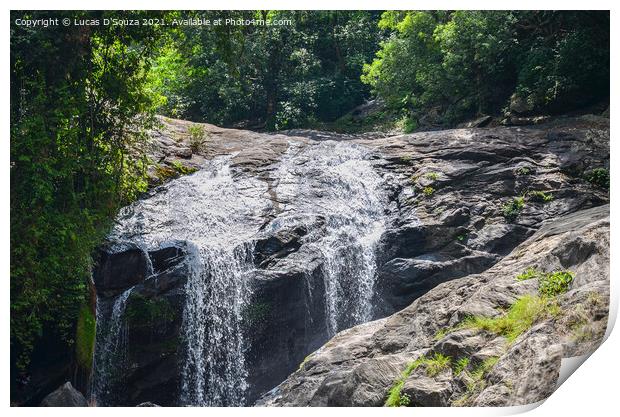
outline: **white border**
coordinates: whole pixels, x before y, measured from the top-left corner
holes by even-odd
[[[91,9],[127,10],[136,9],[188,10],[197,9],[282,9],[286,10],[319,9],[335,10],[354,9],[380,10],[403,9],[585,9],[611,10],[612,75],[618,74],[618,29],[613,25],[618,23],[619,2],[615,1],[532,0],[510,1],[474,0],[457,2],[453,0],[386,1],[368,0],[347,1],[319,0],[310,1],[294,0],[251,1],[245,0],[216,0],[212,1],[166,0],[136,1],[132,0],[84,1],[69,0],[43,1],[25,0],[7,5],[15,9],[27,10],[32,9]],[[611,332],[608,340],[542,405],[533,409],[528,415],[535,416],[610,415],[618,405],[618,387],[620,340],[619,331]],[[9,28],[7,24],[2,50],[4,87],[3,116],[2,122],[5,142],[0,150],[4,168],[0,181],[5,201],[2,207],[2,261],[5,290],[5,314],[1,323],[3,340],[1,347],[5,373],[1,390],[4,408],[9,406],[9,313],[10,293],[8,289],[10,257],[9,250],[9,102]],[[178,412],[196,415],[217,415],[244,416],[248,414],[266,416],[295,414],[301,416],[321,414],[336,415],[374,416],[378,413],[389,413],[394,415],[475,416],[505,415],[527,410],[523,408],[497,408],[455,409],[449,408],[416,410],[406,409],[318,409],[314,408],[276,409],[243,408],[235,409],[217,409],[185,408]],[[102,408],[90,410],[71,409],[10,408],[9,413],[16,415],[42,414],[56,416],[114,413],[151,414],[158,415],[169,414],[171,408],[122,408],[110,409]],[[618,249],[618,232],[612,228],[611,235],[611,250],[612,304],[610,312],[610,322],[615,321],[618,303],[617,278],[619,270],[617,259]],[[617,154],[614,150],[614,139],[618,130],[613,120],[611,127],[612,202],[615,198],[617,186],[620,176],[616,171]],[[616,108],[619,90],[616,78],[612,76],[611,85],[611,107]],[[612,224],[616,223],[616,202],[611,204]],[[6,23],[9,19],[9,9],[5,9]]]

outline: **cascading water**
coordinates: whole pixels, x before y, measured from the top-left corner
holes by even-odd
[[[127,328],[124,323],[124,314],[128,299],[131,293],[130,288],[115,298],[111,306],[104,304],[103,300],[98,301],[96,310],[97,334],[96,348],[93,364],[93,375],[92,396],[98,405],[110,405],[113,395],[110,391],[119,378],[121,378],[123,369]],[[109,310],[110,317],[106,321],[105,310]]]
[[[310,231],[302,242],[318,249],[322,254],[328,329],[328,335],[333,336],[337,331],[371,320],[371,301],[376,274],[376,246],[385,228],[387,196],[383,188],[383,180],[372,167],[370,150],[362,146],[345,142],[327,141],[303,148],[293,143],[283,158],[275,177],[279,180],[275,192],[281,200],[290,202],[279,216],[271,224],[271,232],[293,224],[305,223]]]
[[[301,240],[302,245],[322,259],[328,335],[371,319],[371,301],[376,272],[375,247],[384,229],[387,200],[382,179],[372,167],[370,150],[352,143],[328,141],[309,145],[291,143],[281,160],[268,168],[270,180],[230,170],[232,156],[215,158],[197,173],[174,180],[158,189],[149,197],[141,200],[122,210],[110,239],[121,248],[130,241],[147,251],[157,250],[176,241],[187,241],[189,274],[185,288],[185,302],[181,332],[183,342],[180,405],[216,406],[236,406],[244,404],[247,382],[243,314],[250,296],[250,282],[254,273],[253,254],[255,241],[287,228],[305,225],[308,232]],[[98,339],[97,351],[105,348],[105,342]],[[115,326],[113,318],[108,326]]]
[[[121,242],[131,241],[149,250],[158,249],[170,241],[183,240],[188,241],[195,252],[189,256],[191,273],[186,284],[186,299],[181,330],[185,348],[183,363],[180,404],[203,406],[234,406],[243,404],[246,387],[245,350],[242,327],[242,314],[249,295],[248,283],[252,267],[251,256],[253,239],[261,224],[261,214],[269,210],[270,203],[261,197],[267,188],[263,182],[251,177],[233,178],[229,158],[215,158],[202,170],[193,175],[184,177],[167,184],[153,196],[135,203],[120,214],[119,221],[111,239]]]

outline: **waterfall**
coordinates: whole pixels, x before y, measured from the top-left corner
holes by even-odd
[[[283,158],[275,176],[278,182],[276,193],[280,199],[289,202],[281,214],[271,224],[271,232],[291,224],[305,223],[310,231],[304,239],[304,243],[315,248],[322,254],[328,334],[332,336],[338,331],[370,320],[372,312],[371,303],[376,275],[376,246],[385,228],[387,196],[383,188],[383,180],[373,168],[370,159],[372,155],[368,149],[360,145],[344,142],[325,141],[305,148],[293,143]]]
[[[372,155],[366,147],[350,143],[328,141],[306,145],[291,142],[282,159],[266,168],[268,179],[231,170],[232,156],[213,158],[201,171],[174,180],[160,187],[149,196],[121,210],[109,239],[120,247],[130,242],[148,251],[157,250],[175,241],[187,241],[189,273],[185,289],[185,301],[181,331],[183,345],[180,360],[182,366],[179,405],[214,406],[244,406],[248,372],[245,363],[246,342],[243,329],[243,312],[250,298],[250,285],[255,267],[253,263],[254,242],[285,228],[305,225],[308,231],[300,243],[309,251],[322,259],[321,271],[324,280],[327,329],[328,335],[371,319],[371,301],[376,273],[375,247],[385,227],[385,210],[387,202],[382,179],[372,167]]]
[[[150,198],[138,201],[121,212],[112,239],[122,242],[130,241],[150,250],[159,248],[171,241],[182,240],[189,242],[194,251],[189,258],[191,272],[185,288],[186,298],[181,331],[184,343],[182,365],[180,404],[202,406],[242,406],[247,386],[244,352],[246,348],[242,328],[242,313],[249,297],[248,281],[251,277],[253,240],[262,223],[261,215],[269,210],[270,202],[262,197],[267,189],[265,183],[253,177],[232,177],[229,157],[214,158],[202,171],[180,178],[162,187]]]
[[[127,301],[131,293],[131,288],[114,298],[111,308],[102,300],[98,300],[96,308],[96,347],[93,365],[93,375],[92,394],[98,405],[111,405],[114,394],[111,390],[122,374],[125,356],[126,333],[127,329],[124,323],[124,314]],[[110,316],[106,321],[105,310],[109,310]]]

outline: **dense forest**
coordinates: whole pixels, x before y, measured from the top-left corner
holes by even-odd
[[[226,126],[268,131],[302,128],[346,130],[390,126],[409,132],[425,128],[449,127],[481,115],[503,116],[517,102],[523,115],[561,114],[606,101],[609,96],[609,12],[509,11],[296,11],[182,12],[126,12],[136,19],[233,19],[286,22],[279,25],[224,25],[209,27],[193,25],[76,25],[41,28],[12,24],[10,49],[11,191],[11,339],[12,389],[27,383],[32,368],[55,359],[56,352],[68,352],[79,366],[89,367],[94,343],[94,316],[88,305],[92,253],[106,235],[119,208],[138,198],[148,187],[145,174],[149,161],[140,151],[158,115]],[[11,20],[62,17],[101,20],[120,16],[118,12],[12,12]],[[371,99],[381,106],[367,121],[352,123],[351,111]]]

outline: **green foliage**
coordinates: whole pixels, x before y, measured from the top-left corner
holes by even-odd
[[[532,200],[537,201],[544,203],[545,203],[549,202],[553,200],[553,195],[546,193],[543,191],[531,191],[527,194]]]
[[[446,369],[450,367],[451,362],[451,358],[439,353],[435,353],[432,357],[424,360],[422,364],[426,366],[426,371],[428,376],[432,377],[437,375]]]
[[[141,152],[147,129],[153,124],[152,112],[157,100],[147,86],[150,60],[161,36],[159,27],[90,26],[87,30],[79,26],[58,27],[51,31],[11,25],[10,103],[11,137],[10,151],[11,165],[11,356],[20,373],[27,371],[31,353],[38,344],[64,344],[68,351],[72,349],[80,307],[85,301],[91,266],[91,253],[107,233],[117,209],[146,190],[146,160]],[[60,17],[101,19],[116,16],[108,11],[38,12],[13,11],[11,22],[18,18]]]
[[[435,181],[439,178],[439,174],[436,172],[430,172],[425,174],[425,177],[430,180]]]
[[[177,178],[182,175],[188,175],[193,173],[198,170],[195,168],[183,165],[180,161],[173,161],[170,166],[166,165],[157,165],[155,168],[155,173],[160,182],[164,182],[172,179]]]
[[[91,310],[88,305],[83,305],[80,310],[77,322],[76,331],[76,359],[78,364],[84,369],[90,370],[92,366],[93,355],[94,351],[96,332],[96,320]]]
[[[409,116],[405,116],[397,122],[397,127],[401,127],[399,128],[405,133],[411,133],[418,129],[418,123],[416,119]]]
[[[506,219],[513,222],[525,206],[525,201],[524,197],[516,197],[511,200],[503,205],[502,210],[503,214]]]
[[[506,314],[493,318],[478,316],[469,317],[462,323],[462,327],[467,328],[475,328],[497,334],[505,337],[511,342],[528,329],[536,322],[549,313],[550,302],[546,297],[542,297],[527,295],[518,299],[510,308]]]
[[[497,357],[490,357],[486,359],[472,370],[468,372],[465,368],[469,365],[469,359],[465,358],[463,360],[466,364],[461,372],[465,371],[471,381],[466,384],[466,392],[452,403],[453,406],[463,406],[467,405],[470,399],[477,393],[483,390],[486,384],[485,378],[497,363],[500,359]]]
[[[592,170],[588,171],[584,174],[585,179],[596,186],[604,189],[609,190],[610,186],[610,177],[609,170],[604,168],[597,168]]]
[[[431,186],[427,186],[423,188],[422,191],[425,196],[428,197],[432,196],[435,191],[435,189]]]
[[[456,375],[460,375],[467,367],[469,365],[470,359],[466,357],[463,357],[456,362],[454,366],[454,374]]]
[[[388,397],[384,406],[393,407],[407,406],[410,405],[410,399],[401,393],[403,387],[406,380],[414,370],[421,366],[425,367],[426,373],[429,377],[433,377],[445,370],[450,368],[451,362],[451,358],[439,353],[435,353],[432,357],[427,357],[423,356],[410,363],[390,389],[388,393]]]
[[[388,392],[388,397],[386,401],[385,406],[390,407],[399,407],[404,404],[402,403],[403,397],[401,393],[404,383],[409,376],[422,362],[423,358],[417,360],[410,363],[400,376],[395,382]]]
[[[471,372],[471,376],[477,381],[481,381],[488,373],[497,363],[499,361],[499,357],[490,357],[486,359],[478,366]]]
[[[132,293],[129,298],[125,314],[126,321],[130,327],[151,327],[156,326],[160,327],[172,322],[176,319],[176,314],[175,310],[166,299],[161,297],[155,298],[148,298],[136,293]]]
[[[574,278],[574,274],[569,271],[558,271],[546,274],[539,279],[539,293],[544,296],[551,297],[564,293],[569,289],[570,285]]]
[[[188,127],[190,149],[194,152],[198,152],[201,151],[206,140],[206,133],[204,127],[200,125],[192,125]]]
[[[380,30],[377,25],[380,13],[369,11],[195,11],[182,13],[183,18],[288,20],[290,25],[214,26],[207,30],[203,27],[182,27],[177,30],[168,45],[162,48],[151,75],[152,90],[165,98],[158,111],[169,116],[224,125],[246,126],[278,130],[310,125],[318,122],[332,122],[369,98],[369,88],[360,81],[363,64],[371,59],[381,38]]]
[[[370,85],[374,93],[383,99],[390,108],[403,110],[413,119],[429,118],[429,114],[436,114],[429,124],[449,124],[477,114],[498,113],[515,93],[535,111],[557,112],[581,106],[609,96],[609,13],[562,11],[473,11],[387,11],[382,14],[379,26],[390,33],[371,63],[364,66],[362,81]]]
[[[405,393],[403,393],[400,395],[400,399],[399,404],[402,407],[409,407],[411,403],[411,399],[409,395]]]
[[[516,174],[520,176],[524,176],[529,175],[532,173],[532,169],[530,167],[524,166],[522,167],[521,167],[516,170]]]
[[[172,167],[173,167],[175,171],[181,175],[188,175],[193,173],[197,171],[197,168],[185,166],[181,162],[177,161],[173,161],[172,163]]]
[[[528,267],[525,271],[521,273],[516,276],[516,280],[521,281],[529,280],[532,279],[537,278],[543,273],[534,267]]]

